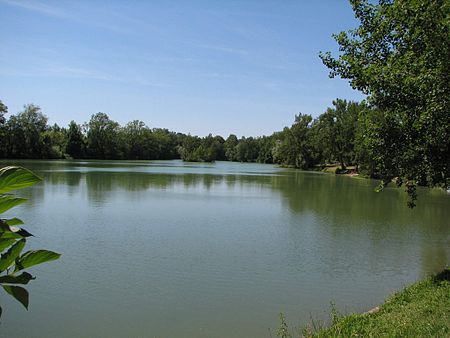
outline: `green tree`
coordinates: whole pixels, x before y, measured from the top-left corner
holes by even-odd
[[[274,146],[274,140],[272,136],[265,136],[257,138],[257,142],[259,143],[258,149],[259,149],[258,157],[257,158],[257,162],[262,163],[273,163],[272,150]]]
[[[42,141],[43,143],[42,158],[48,158],[52,159],[65,158],[66,156],[65,152],[67,140],[67,134],[65,129],[60,127],[56,123],[52,126],[48,127],[46,131],[41,134]]]
[[[329,161],[337,160],[340,164],[342,169],[346,169],[346,165],[357,163],[357,158],[355,148],[355,141],[359,115],[361,111],[365,108],[365,104],[339,99],[333,101],[333,108],[328,108],[326,112],[320,115],[314,126],[314,132],[318,133],[323,153]]]
[[[99,159],[116,159],[120,158],[118,140],[119,124],[116,122],[110,119],[108,115],[100,112],[101,113],[93,114],[87,126],[87,149],[89,157]]]
[[[73,119],[69,124],[67,135],[67,140],[65,152],[73,158],[77,159],[85,157],[86,146],[86,142],[80,125],[78,125]]]
[[[366,145],[373,151],[377,173],[386,184],[396,177],[399,185],[406,184],[407,191],[410,196],[409,206],[413,207],[416,196],[415,187],[417,183],[446,187],[450,186],[450,30],[449,20],[450,10],[450,2],[443,0],[381,0],[376,4],[363,0],[351,0],[351,5],[360,24],[357,28],[348,32],[342,32],[334,36],[340,48],[340,55],[336,58],[329,53],[321,53],[322,62],[331,70],[330,77],[338,76],[349,80],[352,87],[368,95],[368,102],[380,116],[365,121],[378,124],[369,128],[375,132],[367,136]]]
[[[126,159],[138,160],[139,159],[157,159],[157,149],[152,131],[146,126],[144,122],[137,120],[129,122],[124,128],[121,128],[121,139],[120,143],[124,148],[123,152]]]
[[[230,161],[235,161],[236,159],[236,148],[239,142],[237,136],[231,133],[224,143],[224,149],[226,158]]]
[[[47,129],[47,118],[41,111],[39,106],[32,104],[24,105],[24,110],[18,114],[10,117],[6,124],[6,131],[7,135],[6,140],[7,156],[14,158],[42,158],[45,153],[45,147],[42,135]]]
[[[236,147],[236,160],[242,162],[256,162],[259,152],[259,144],[254,137],[242,137],[239,141],[238,145]]]
[[[0,158],[4,158],[7,154],[6,149],[7,131],[5,125],[6,120],[5,115],[8,111],[8,107],[0,100]]]
[[[197,136],[195,136],[187,135],[184,139],[178,150],[182,160],[185,161],[192,162],[199,161],[201,160],[199,156],[198,149],[200,148],[201,144],[201,139]]]
[[[179,158],[179,155],[177,150],[177,146],[179,146],[178,139],[178,135],[175,133],[163,128],[152,128],[152,134],[154,138],[157,149],[157,158],[155,159],[167,160]]]
[[[305,114],[300,114],[295,117],[295,121],[291,128],[285,127],[283,131],[274,135],[275,140],[275,145],[273,149],[273,159],[275,163],[293,166],[297,168],[306,169],[310,168],[316,163],[315,152],[313,148],[312,137],[312,116]]]
[[[4,115],[8,112],[8,108],[0,99],[0,126],[4,124],[6,121],[6,119]]]

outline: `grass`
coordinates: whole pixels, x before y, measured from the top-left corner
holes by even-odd
[[[352,314],[345,316],[340,316],[332,310],[332,325],[326,328],[317,328],[315,323],[305,328],[297,336],[302,337],[409,337],[450,337],[450,268],[437,275],[416,283],[393,295],[386,300],[384,304],[380,306],[379,310],[373,313],[361,314]],[[278,333],[286,333],[286,330],[277,332],[279,337],[286,338],[296,336],[288,332],[284,336]]]

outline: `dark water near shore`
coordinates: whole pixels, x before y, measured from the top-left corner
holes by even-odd
[[[418,207],[413,210],[406,208],[406,195],[399,189],[389,188],[381,193],[374,193],[375,181],[278,168],[270,165],[230,163],[196,164],[173,161],[136,162],[132,161],[4,161],[0,164],[22,164],[45,178],[43,183],[18,193],[31,199],[28,203],[12,210],[5,216],[18,216],[26,222],[25,228],[37,236],[30,240],[30,248],[46,248],[62,253],[61,260],[34,268],[37,279],[28,286],[31,295],[29,312],[3,292],[0,296],[4,311],[0,331],[1,337],[269,337],[268,328],[277,328],[279,311],[285,312],[290,325],[308,324],[310,318],[327,319],[332,300],[341,312],[366,311],[380,303],[390,293],[426,275],[441,269],[450,261],[450,196],[441,191],[420,189]]]

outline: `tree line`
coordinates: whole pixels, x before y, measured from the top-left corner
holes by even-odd
[[[104,113],[94,114],[88,122],[81,124],[71,121],[67,127],[48,124],[48,119],[37,105],[31,104],[25,105],[23,111],[6,119],[7,107],[1,102],[0,125],[0,154],[1,158],[56,159],[68,158],[79,159],[174,160],[213,162],[217,160],[228,161],[272,163],[304,169],[336,162],[344,169],[350,165],[356,165],[371,170],[371,175],[375,174],[370,161],[370,150],[364,147],[364,137],[366,133],[365,111],[369,109],[366,104],[338,99],[333,101],[333,105],[317,118],[307,114],[298,114],[291,126],[269,136],[239,138],[231,133],[225,140],[221,135],[201,137],[175,132],[160,128],[150,128],[142,121],[134,120],[122,126]]]
[[[380,0],[376,2],[365,0],[349,0],[360,26],[332,35],[339,46],[339,54],[335,57],[329,52],[319,53],[322,61],[330,70],[330,77],[339,77],[348,80],[351,86],[368,96],[366,101],[361,103],[337,99],[318,119],[304,113],[297,115],[292,125],[269,136],[258,137],[214,136],[200,137],[172,132],[166,129],[150,128],[140,121],[133,121],[122,127],[103,113],[94,114],[88,123],[80,125],[72,121],[67,128],[47,125],[47,119],[36,105],[27,105],[22,112],[5,120],[6,107],[0,100],[0,158],[68,158],[123,159],[171,159],[180,158],[187,161],[206,161],[223,160],[249,162],[275,163],[305,169],[336,162],[344,169],[350,165],[355,165],[359,171],[382,180],[380,188],[392,181],[405,186],[410,198],[409,205],[414,206],[417,184],[450,189],[450,26],[448,20],[450,13],[450,2],[443,0],[424,1],[414,0]]]

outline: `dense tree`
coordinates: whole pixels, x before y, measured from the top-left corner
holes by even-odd
[[[6,120],[5,116],[4,115],[8,112],[8,108],[0,99],[0,126],[4,124]]]
[[[225,141],[219,136],[213,136],[210,134],[206,137],[202,138],[195,136],[188,135],[184,137],[182,143],[178,148],[181,158],[185,161],[195,161],[212,162],[216,160],[222,160],[225,158],[223,145]]]
[[[72,158],[84,158],[86,154],[86,145],[85,136],[84,136],[80,125],[79,125],[74,121],[70,121],[67,134],[67,141],[66,148],[65,152]]]
[[[201,145],[201,139],[197,136],[195,136],[187,135],[183,140],[182,144],[179,146],[178,150],[181,157],[184,161],[200,161],[201,159],[201,155],[199,149]]]
[[[211,143],[211,147],[212,147],[214,152],[215,160],[223,161],[227,159],[226,158],[224,146],[225,141],[222,136],[217,135],[215,136],[214,136]]]
[[[42,146],[41,157],[44,158],[56,159],[61,158],[65,158],[66,156],[65,152],[66,148],[67,133],[65,129],[60,127],[56,123],[52,126],[45,129],[47,130],[42,134]]]
[[[343,168],[349,165],[354,165],[370,177],[381,178],[385,168],[380,160],[380,156],[386,156],[396,150],[397,143],[386,144],[380,135],[386,135],[387,131],[399,131],[390,127],[389,120],[383,110],[365,104],[336,99],[332,107],[313,120],[311,116],[299,114],[292,125],[270,136],[238,138],[232,134],[225,140],[220,136],[209,135],[203,138],[170,131],[166,129],[147,127],[143,121],[134,120],[122,127],[103,113],[93,115],[90,121],[82,127],[72,120],[67,129],[55,125],[48,126],[47,119],[38,106],[28,104],[23,111],[16,115],[12,115],[4,124],[0,125],[2,157],[17,158],[81,158],[151,160],[180,158],[186,161],[201,161],[210,162],[220,160],[228,160],[246,162],[275,163],[302,169],[318,169],[326,165],[339,162]],[[401,139],[402,135],[394,133],[388,136],[390,140]],[[427,182],[419,181],[421,185]]]
[[[8,107],[0,100],[0,158],[5,157],[6,157],[6,142],[7,134],[5,126],[6,119],[5,115],[8,111]]]
[[[179,158],[179,155],[177,149],[180,144],[180,134],[176,134],[175,132],[172,132],[167,129],[159,128],[153,128],[152,131],[154,138],[155,143],[157,147],[157,153],[154,159],[167,160]]]
[[[259,152],[259,147],[260,145],[256,138],[250,137],[242,137],[239,141],[238,145],[236,147],[236,160],[242,162],[256,162]]]
[[[237,136],[233,134],[230,134],[228,138],[226,140],[224,144],[224,149],[227,160],[231,161],[235,161],[236,159],[236,148],[239,142]]]
[[[123,157],[127,159],[137,160],[138,159],[153,159],[158,157],[157,145],[151,130],[147,127],[143,121],[135,120],[130,122],[123,128],[121,128],[120,133],[121,134],[120,141]]]
[[[100,112],[101,113],[93,114],[87,126],[87,135],[88,153],[88,157],[99,159],[115,159],[120,158],[118,140],[119,124],[116,122],[110,119],[108,115]]]
[[[43,135],[47,128],[47,118],[41,111],[40,107],[32,104],[24,105],[24,110],[18,114],[10,117],[6,124],[6,130],[8,135],[6,138],[6,148],[7,156],[14,158],[42,158],[44,151]]]
[[[275,138],[275,146],[273,150],[273,158],[274,162],[299,168],[305,169],[310,168],[316,163],[315,154],[312,141],[312,116],[305,114],[300,114],[295,117],[295,121],[291,128],[286,128],[280,133],[274,136]]]
[[[358,120],[360,112],[365,108],[365,105],[355,102],[338,99],[333,101],[334,108],[329,108],[316,120],[314,131],[321,142],[322,154],[329,162],[338,161],[342,169],[346,169],[346,165],[357,163],[357,155],[355,149],[355,142]]]
[[[272,150],[274,146],[274,142],[273,137],[269,136],[264,136],[256,139],[259,144],[259,149],[258,156],[256,160],[257,162],[262,163],[273,163],[273,161]]]
[[[411,198],[408,205],[413,206],[415,197],[415,187],[417,183],[448,187],[450,183],[450,27],[448,20],[450,13],[450,3],[445,0],[422,1],[416,0],[380,0],[377,5],[365,0],[350,0],[356,17],[360,22],[359,27],[349,32],[342,32],[334,36],[340,47],[340,55],[336,58],[329,53],[320,54],[324,64],[331,69],[330,76],[339,76],[349,80],[352,87],[368,95],[368,102],[374,109],[374,117],[367,116],[364,123],[375,124],[367,127],[372,131],[365,138],[366,145],[372,152],[371,157],[375,162],[375,169],[385,184],[396,177],[399,184],[405,183]]]

